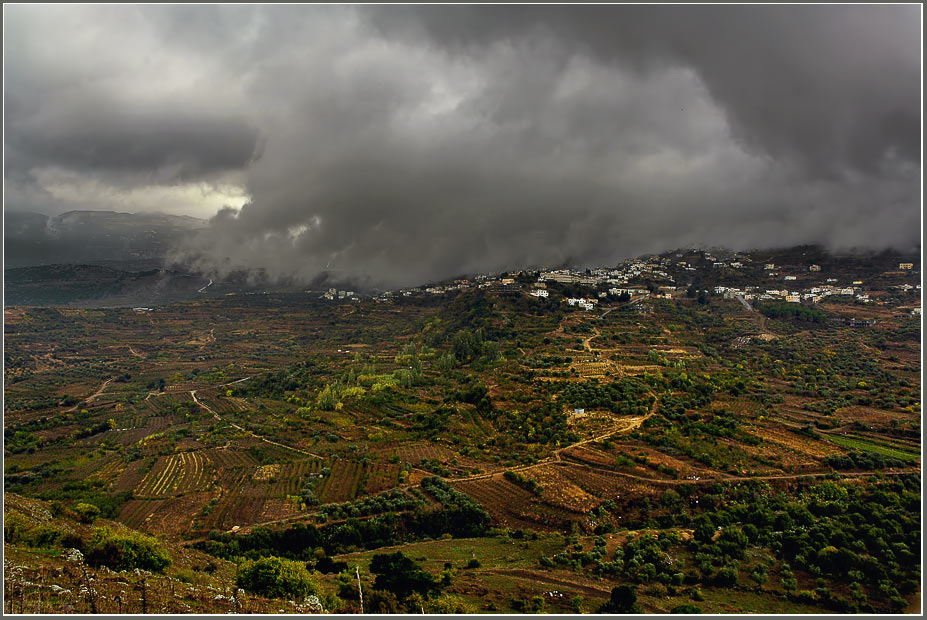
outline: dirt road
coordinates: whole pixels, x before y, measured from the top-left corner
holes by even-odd
[[[99,389],[93,394],[85,399],[80,403],[74,406],[69,409],[65,410],[65,413],[69,413],[75,411],[82,405],[90,404],[89,403],[98,397],[102,395],[109,383],[113,381],[116,377],[111,377],[103,382]]]
[[[317,459],[324,460],[322,456],[300,449],[267,439],[268,438],[256,434],[232,422],[225,420],[215,411],[196,397],[196,390],[191,390],[190,393],[194,402],[199,406],[213,415],[216,420],[224,421],[237,430],[250,435],[264,442],[303,454]]]

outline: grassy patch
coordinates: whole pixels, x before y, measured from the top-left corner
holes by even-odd
[[[919,455],[891,448],[858,438],[835,435],[827,435],[826,437],[832,442],[844,447],[848,448],[877,453],[885,456],[913,462],[919,460]]]
[[[503,567],[536,567],[540,557],[551,555],[561,550],[564,543],[559,535],[542,535],[536,540],[512,540],[504,538],[476,538],[426,541],[403,546],[403,552],[417,561],[425,568],[438,573],[443,567],[445,562],[450,562],[456,567],[465,566],[474,556],[484,568]],[[352,565],[356,563],[363,569],[367,568],[373,555],[386,552],[382,549],[342,555],[336,559],[345,561]]]
[[[792,601],[773,593],[767,592],[748,592],[726,589],[707,587],[702,587],[703,601],[695,601],[684,595],[672,597],[654,597],[644,594],[640,597],[641,602],[668,611],[677,605],[692,604],[702,609],[703,613],[740,613],[762,609],[775,610],[776,613],[811,614],[821,614],[823,609],[815,606]]]

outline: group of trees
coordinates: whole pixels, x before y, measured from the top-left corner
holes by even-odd
[[[543,567],[563,566],[617,579],[625,584],[600,611],[611,613],[631,613],[633,584],[651,584],[672,593],[681,585],[707,584],[722,588],[777,585],[792,598],[838,612],[900,611],[905,605],[904,595],[917,590],[920,570],[916,553],[921,543],[919,478],[913,475],[864,485],[833,482],[800,482],[788,492],[776,492],[766,483],[756,481],[734,484],[680,485],[674,497],[665,496],[661,506],[672,513],[663,527],[677,526],[693,529],[694,537],[686,543],[673,530],[633,537],[609,555],[603,538],[597,537],[591,550],[585,550],[576,537],[571,548],[540,561]],[[800,583],[813,582],[813,589],[800,590]],[[657,524],[625,523],[634,528]],[[686,506],[685,497],[699,500]]]
[[[795,303],[763,303],[756,308],[767,317],[775,319],[789,319],[802,322],[823,323],[827,321],[827,315],[821,310]]]
[[[414,503],[414,508],[401,512],[387,512],[365,519],[349,516],[345,521],[318,526],[307,524],[298,524],[286,529],[255,528],[251,533],[242,535],[217,532],[211,532],[206,540],[196,544],[200,549],[218,557],[229,559],[240,557],[256,559],[270,555],[307,562],[320,547],[329,555],[365,548],[373,549],[428,537],[436,538],[446,534],[458,537],[473,537],[485,535],[489,528],[490,517],[483,507],[439,478],[425,478],[421,487],[441,504],[441,508],[434,509],[417,500],[406,501],[400,498],[366,501],[338,510],[351,513],[354,506],[360,515],[360,506],[370,509],[390,506],[390,502],[403,508]]]
[[[354,501],[338,504],[327,504],[322,506],[318,515],[321,520],[352,518],[361,517],[390,512],[402,512],[411,511],[423,507],[426,503],[423,495],[416,489],[412,489],[409,494],[396,490],[378,495],[361,498]]]
[[[624,378],[609,384],[602,385],[595,381],[575,382],[564,382],[558,386],[563,401],[572,407],[579,407],[593,409],[605,409],[617,414],[628,415],[645,415],[654,400],[653,396],[649,394],[651,388],[636,378]]]

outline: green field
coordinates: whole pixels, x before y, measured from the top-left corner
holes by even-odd
[[[914,462],[919,461],[920,455],[891,448],[858,438],[835,435],[827,435],[827,438],[833,442],[843,447],[864,451],[877,453],[889,457]]]

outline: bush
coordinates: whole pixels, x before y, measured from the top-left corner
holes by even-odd
[[[472,614],[476,613],[475,607],[459,596],[455,595],[443,595],[429,602],[427,612],[431,614]]]
[[[373,556],[370,566],[370,572],[376,576],[374,586],[377,590],[386,590],[395,594],[400,599],[405,598],[414,592],[426,595],[437,588],[437,583],[434,577],[420,568],[413,560],[405,556],[400,550],[392,554],[377,554]]]
[[[95,531],[88,550],[85,555],[88,563],[94,566],[104,565],[111,569],[120,571],[138,569],[160,572],[171,564],[171,558],[167,552],[156,539],[136,532],[116,532],[107,527],[102,527]]]
[[[15,510],[10,510],[4,514],[4,542],[8,544],[13,544],[19,542],[22,538],[23,534],[30,528],[30,524],[23,514]]]
[[[308,596],[319,594],[321,590],[317,581],[309,572],[302,562],[288,560],[274,556],[270,556],[254,561],[245,561],[239,567],[236,583],[241,588],[249,592],[271,598],[289,598],[302,599]]]
[[[367,597],[367,604],[365,612],[375,614],[397,614],[402,612],[399,602],[395,594],[385,590],[375,590],[371,591]]]
[[[620,614],[626,614],[641,613],[641,608],[637,601],[637,595],[633,586],[625,585],[614,587],[611,593],[610,599],[600,607],[597,613]]]
[[[95,519],[99,517],[101,511],[96,505],[82,502],[75,505],[74,507],[74,511],[77,515],[79,520],[83,523],[92,523]]]

